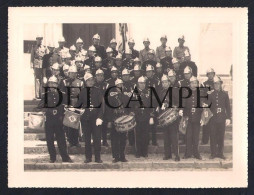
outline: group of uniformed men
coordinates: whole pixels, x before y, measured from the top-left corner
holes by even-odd
[[[151,145],[157,145],[156,131],[158,122],[156,116],[168,109],[168,105],[179,106],[179,87],[189,87],[193,93],[183,101],[183,106],[178,115],[188,117],[186,134],[180,137],[186,146],[184,158],[194,157],[198,159],[202,159],[198,149],[199,141],[201,115],[203,108],[197,108],[197,95],[196,91],[199,86],[208,87],[203,89],[201,93],[209,95],[207,100],[202,101],[202,105],[211,105],[210,109],[213,115],[210,121],[203,128],[202,144],[207,144],[210,137],[211,151],[211,158],[217,157],[225,159],[223,152],[225,125],[230,125],[230,106],[228,94],[222,90],[222,81],[211,67],[207,72],[207,81],[200,85],[197,79],[197,66],[191,59],[189,47],[184,46],[185,36],[178,37],[179,46],[172,51],[167,45],[167,36],[163,35],[160,39],[162,44],[155,51],[149,47],[150,43],[148,38],[143,39],[144,49],[139,52],[134,48],[135,42],[131,37],[128,41],[128,48],[121,53],[116,50],[117,43],[115,39],[111,40],[107,50],[100,43],[100,36],[97,34],[92,37],[93,43],[86,51],[83,47],[83,40],[78,37],[76,44],[68,48],[64,47],[66,41],[63,37],[59,39],[59,47],[55,48],[51,43],[46,47],[42,45],[43,36],[36,36],[37,45],[31,51],[31,67],[34,68],[36,98],[41,99],[37,109],[46,111],[46,121],[45,128],[47,144],[51,162],[56,162],[56,153],[54,145],[54,133],[55,135],[63,162],[72,162],[67,152],[65,133],[70,147],[80,147],[79,140],[80,131],[63,125],[64,110],[68,104],[70,110],[75,111],[75,107],[81,106],[84,110],[81,119],[81,127],[85,143],[85,163],[92,162],[92,145],[94,148],[95,162],[102,163],[100,155],[101,149],[101,138],[103,146],[108,146],[107,137],[107,131],[110,131],[113,162],[126,162],[125,153],[126,140],[136,149],[136,158],[148,156],[149,132],[151,132]],[[164,136],[164,160],[171,159],[173,150],[176,161],[180,161],[178,139],[180,118],[163,128]],[[136,124],[135,130],[124,133],[116,131],[114,120],[124,114],[135,116]],[[154,108],[147,108],[150,104],[151,92],[149,87],[154,87],[161,99],[165,98],[162,107],[158,105]],[[107,100],[112,107],[105,106],[104,93],[111,87]],[[173,100],[165,96],[169,87],[173,87]],[[91,87],[89,101],[87,98],[87,87]],[[43,91],[45,86],[50,87],[46,96]],[[138,100],[141,96],[143,106],[141,108]],[[58,106],[59,98],[64,100]],[[44,104],[47,96],[47,109]],[[87,109],[87,103],[92,107]],[[62,92],[60,96],[58,89]]]

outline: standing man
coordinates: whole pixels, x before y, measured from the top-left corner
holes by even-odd
[[[125,103],[128,101],[129,97],[125,95],[120,91],[123,87],[123,82],[120,78],[115,81],[115,86],[117,87],[114,91],[109,94],[108,100],[113,107],[115,107],[115,109],[109,108],[109,106],[107,110],[108,112],[107,117],[108,122],[108,126],[111,130],[111,139],[112,155],[114,159],[112,162],[115,163],[119,161],[123,162],[127,162],[127,160],[125,157],[125,153],[126,141],[127,133],[125,132],[118,132],[115,127],[114,121],[118,118],[124,115],[129,115],[130,113],[130,109],[128,109],[124,108]],[[132,115],[134,115],[133,112]]]
[[[201,108],[197,108],[197,101],[200,101],[200,105],[203,105],[200,98],[197,97],[197,87],[199,86],[198,81],[196,77],[192,76],[190,79],[190,88],[192,92],[191,97],[190,97],[183,102],[183,108],[184,106],[183,112],[183,116],[189,117],[188,118],[188,122],[186,132],[186,148],[184,158],[187,159],[192,157],[193,154],[194,158],[199,159],[201,160],[202,158],[199,152],[199,145],[200,125],[201,116],[203,109]]]
[[[172,55],[172,51],[169,47],[165,47],[165,57],[160,60],[160,62],[162,65],[163,73],[167,74],[169,71],[169,70],[175,68],[173,67],[172,58],[173,60]]]
[[[112,57],[114,58],[118,55],[118,51],[116,49],[117,43],[115,39],[113,38],[110,42],[110,46],[109,47],[111,48],[113,52]]]
[[[222,90],[222,81],[218,76],[214,76],[214,91],[208,96],[209,98],[209,104],[211,104],[210,108],[212,113],[213,113],[213,117],[210,119],[211,129],[210,141],[211,149],[211,154],[210,158],[212,159],[216,157],[220,158],[225,160],[226,159],[223,153],[224,147],[225,126],[229,125],[231,121],[231,111],[229,97],[227,92]]]
[[[144,38],[143,42],[144,46],[144,49],[140,51],[139,58],[141,60],[141,64],[147,60],[148,60],[148,52],[150,51],[150,47],[148,46],[150,46],[150,42],[149,38]],[[153,60],[156,61],[155,55]]]
[[[84,48],[83,50],[83,40],[80,38],[78,38],[76,42],[76,58],[77,56],[82,59],[81,60],[83,63],[87,58],[87,52]]]
[[[100,44],[100,36],[97,34],[95,34],[92,39],[93,45],[96,49],[96,56],[100,56],[102,59],[102,60],[106,59],[106,54],[105,47],[101,45]]]
[[[162,35],[160,39],[161,43],[161,46],[157,47],[156,50],[156,58],[157,62],[159,62],[164,58],[166,57],[166,47],[167,47],[166,45],[167,41],[167,37],[166,35]],[[169,47],[168,47],[169,49],[171,48]]]
[[[154,125],[154,118],[153,109],[149,109],[150,101],[150,93],[146,88],[146,78],[142,76],[138,80],[137,88],[134,91],[133,96],[136,101],[136,103],[134,107],[134,111],[137,125],[136,126],[135,131],[136,139],[136,157],[140,159],[140,156],[144,157],[148,157],[148,153],[149,135],[149,130],[151,125]],[[142,102],[137,103],[138,99],[139,100],[141,99]]]
[[[63,128],[63,123],[64,107],[62,103],[58,106],[57,106],[60,101],[62,101],[62,95],[61,93],[59,94],[56,88],[58,87],[58,82],[56,77],[55,76],[51,76],[48,81],[48,87],[52,87],[45,94],[42,98],[37,107],[36,110],[42,110],[46,112],[46,115],[45,130],[47,146],[50,157],[50,163],[54,163],[56,160],[56,150],[54,144],[55,135],[56,137],[57,143],[60,155],[61,155],[62,161],[63,162],[67,162],[72,163],[72,161],[69,156],[67,152],[67,148],[66,143],[65,136]],[[48,103],[45,106],[45,101]],[[46,98],[47,98],[47,102],[45,99]]]
[[[132,54],[132,50],[128,49],[125,51],[125,57],[126,57],[123,61],[123,68],[125,68],[131,71],[133,70],[133,63]]]
[[[207,77],[208,79],[200,86],[205,88],[203,89],[204,93],[204,94],[208,94],[208,97],[214,90],[214,82],[215,72],[213,68],[209,68],[206,72]],[[208,144],[209,139],[210,135],[210,130],[211,126],[210,119],[209,122],[205,125],[203,127],[202,140],[202,144]],[[209,87],[210,89],[210,90],[208,89]]]
[[[104,80],[104,71],[102,69],[98,69],[95,74],[96,84],[95,82],[95,87],[99,88],[103,95],[104,93],[105,95],[105,92],[108,88],[109,84],[105,81]],[[109,146],[107,140],[107,122],[106,118],[107,118],[106,108],[105,108],[103,113],[103,117],[104,121],[103,119],[102,130],[102,142],[103,146],[107,146],[107,147]],[[99,56],[95,58],[100,58]]]
[[[134,49],[135,43],[134,39],[132,38],[131,37],[128,41],[128,44],[129,48],[132,52],[132,59],[139,58],[139,52],[138,51]],[[123,58],[125,58],[125,52],[123,55]]]
[[[36,38],[36,45],[32,47],[31,54],[31,58],[30,62],[31,68],[35,69],[34,70],[35,86],[35,98],[37,99],[41,99],[42,90],[42,86],[43,70],[42,71],[43,67],[42,66],[43,58],[46,52],[46,47],[42,45],[43,36],[39,35]]]
[[[186,46],[184,46],[185,39],[184,35],[183,35],[179,37],[178,40],[179,46],[174,48],[173,57],[176,58],[177,58],[177,59],[180,63],[184,61],[184,55],[185,57],[184,53],[187,49],[188,52],[190,52],[188,47]]]
[[[103,95],[100,90],[100,89],[94,86],[95,82],[93,75],[89,73],[84,74],[84,79],[87,87],[81,90],[79,99],[77,105],[77,107],[81,107],[81,108],[85,109],[84,113],[81,117],[81,122],[82,128],[85,138],[85,154],[86,160],[83,162],[88,163],[92,162],[92,151],[91,138],[93,138],[94,153],[95,157],[95,162],[100,163],[102,163],[100,152],[101,152],[101,127],[103,122],[102,118],[103,114],[103,104],[102,106]],[[87,91],[90,89],[90,92]]]
[[[64,87],[64,91],[67,96],[67,101],[68,107],[75,107],[75,106],[77,103],[81,89],[84,88],[84,84],[83,81],[79,80],[77,77],[77,67],[74,65],[73,65],[69,67],[69,76],[68,78],[63,80]],[[67,137],[71,148],[72,147],[81,147],[78,140],[79,136],[79,130],[68,127],[67,130]]]

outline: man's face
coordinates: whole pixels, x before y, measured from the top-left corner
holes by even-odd
[[[135,45],[135,43],[129,43],[131,42],[128,43],[129,49],[133,49]]]
[[[99,45],[100,41],[101,40],[97,39],[93,38],[93,44],[95,45]]]
[[[83,43],[76,43],[76,47],[80,50],[82,49],[83,45]]]
[[[157,73],[162,73],[162,67],[157,67],[156,70]]]
[[[130,75],[126,74],[127,75],[122,75],[122,78],[124,82],[126,82],[130,80]]]
[[[116,49],[117,43],[111,43],[110,46],[112,49]]]
[[[104,79],[104,75],[102,74],[96,74],[96,81],[99,83],[103,81]]]
[[[54,47],[49,47],[48,45],[48,49],[50,53],[53,53],[54,49]]]
[[[111,58],[113,54],[112,52],[107,52],[107,58]]]
[[[113,71],[112,73],[111,71],[111,77],[113,78],[117,78],[118,74],[117,71]]]
[[[136,77],[140,77],[141,73],[141,71],[139,70],[134,70],[134,76]]]
[[[38,45],[42,44],[42,40],[44,39],[41,38],[36,38],[37,45]]]
[[[95,82],[94,78],[90,78],[86,80],[86,86],[89,87],[93,87],[95,83]]]
[[[146,83],[144,82],[138,82],[138,87],[140,90],[144,90],[146,86]]]
[[[168,89],[170,86],[170,82],[167,80],[163,81],[162,80],[162,85],[163,89]]]
[[[215,82],[214,85],[214,89],[217,90],[221,90],[221,84],[222,86],[221,82]]]
[[[172,51],[166,51],[165,53],[166,57],[172,57]]]
[[[64,74],[67,78],[68,77],[69,73],[67,68],[65,71],[64,69]]]
[[[183,46],[184,42],[186,42],[182,39],[178,39],[179,45],[182,46]]]
[[[59,69],[52,69],[52,75],[56,75],[55,76],[59,75],[60,72]]]
[[[174,76],[170,76],[168,77],[171,83],[175,83],[176,79],[176,77]]]
[[[215,75],[215,73],[214,72],[210,72],[206,74],[208,75],[207,76],[209,80],[213,80],[213,79]]]
[[[88,56],[91,57],[95,55],[95,52],[93,51],[88,50]]]
[[[149,48],[150,42],[146,41],[144,42],[143,43],[145,48]]]
[[[184,78],[188,80],[191,78],[192,74],[190,73],[184,73]]]
[[[95,63],[95,67],[98,69],[99,68],[102,66],[102,62],[100,61],[96,61]]]
[[[122,60],[120,59],[116,59],[116,61],[115,62],[117,67],[121,67],[122,65]]]
[[[77,72],[69,72],[69,78],[74,79],[77,77]]]
[[[64,47],[65,43],[66,42],[59,42],[58,41],[59,45],[60,48]]]
[[[148,53],[148,58],[149,60],[153,60],[154,58],[154,54]]]
[[[167,39],[163,38],[161,38],[161,44],[165,46],[167,42]]]
[[[154,72],[152,71],[146,71],[146,75],[148,78],[152,78],[154,74]]]
[[[196,89],[198,86],[198,81],[196,80],[191,82],[190,83],[190,87],[192,90],[196,90]]]

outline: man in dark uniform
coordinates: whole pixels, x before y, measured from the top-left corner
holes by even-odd
[[[113,57],[112,56],[112,49],[110,48],[108,48],[108,53],[105,55],[108,56],[104,59],[102,59],[102,67],[103,67],[107,69],[107,72],[105,74],[105,78],[108,79],[110,75],[110,71],[111,69],[114,65],[115,61]]]
[[[68,107],[75,107],[75,104],[76,106],[78,100],[79,94],[82,88],[84,88],[84,84],[83,81],[79,80],[77,77],[77,68],[75,65],[71,65],[69,69],[69,78],[63,80],[65,94],[66,94],[70,101],[68,104]],[[66,127],[67,129],[67,137],[71,148],[72,147],[80,147],[79,140],[78,141],[79,135],[79,130],[68,127]]]
[[[184,99],[183,104],[183,116],[184,116],[188,117],[188,121],[186,133],[186,148],[184,157],[185,159],[190,158],[191,158],[193,154],[194,158],[199,159],[201,160],[202,158],[199,152],[199,145],[200,125],[201,116],[203,109],[201,108],[197,108],[197,101],[200,101],[200,105],[204,105],[202,99],[198,99],[197,96],[197,87],[199,86],[198,81],[196,77],[192,76],[190,79],[190,88],[192,92],[192,94],[190,98]]]
[[[54,45],[51,43],[49,43],[47,47],[49,52],[43,56],[42,60],[42,64],[43,78],[43,83],[46,83],[47,82],[47,78],[51,75],[51,68],[50,68],[53,64],[53,55],[54,55],[58,56],[56,52],[54,51],[55,49]]]
[[[75,52],[76,54],[76,49],[75,45],[73,45],[69,48],[69,52],[71,55],[71,60],[75,60],[75,54],[76,56]]]
[[[184,79],[183,73],[184,72],[180,70],[180,62],[175,58],[173,58],[172,60],[173,68],[174,72],[175,70],[177,80],[179,81]]]
[[[94,46],[90,46],[88,50],[88,58],[84,61],[83,65],[88,65],[92,68],[90,69],[94,69],[95,57],[96,50]]]
[[[132,73],[133,67],[133,63],[132,54],[132,50],[128,49],[125,51],[125,59],[123,61],[123,68],[125,68],[131,71]]]
[[[150,46],[149,48],[150,44],[150,40],[148,38],[144,38],[143,43],[145,48],[144,49],[140,51],[139,56],[139,58],[141,62],[142,65],[147,59],[148,61],[148,53],[150,50]],[[154,59],[152,60],[156,61],[155,55],[154,54]]]
[[[60,37],[58,40],[59,47],[55,49],[55,51],[58,55],[59,56],[55,56],[53,59],[53,63],[57,63],[56,62],[60,64],[62,64],[63,60],[63,57],[67,54],[65,53],[69,52],[69,49],[65,47],[65,44],[66,42],[64,37]]]
[[[119,53],[115,58],[115,67],[117,68],[118,72],[118,77],[121,78],[121,74],[124,68],[122,64],[123,64],[122,61],[122,55]]]
[[[164,58],[166,57],[166,46],[167,48],[166,44],[167,42],[167,37],[166,35],[162,35],[160,39],[161,43],[161,46],[157,47],[156,50],[156,58],[157,62],[159,62]]]
[[[148,88],[153,87],[154,87],[157,92],[158,89],[160,84],[160,80],[156,79],[154,75],[154,67],[152,65],[148,65],[146,69],[146,76],[147,78],[146,85],[148,89],[148,90],[150,94],[150,89]],[[156,129],[155,124],[151,125],[149,127],[152,134],[152,145],[156,146],[158,145],[157,142]]]
[[[168,77],[172,87],[177,88],[179,87],[178,81],[176,80],[176,76],[175,72],[171,69],[170,71],[169,69],[168,76]]]
[[[134,66],[133,73],[133,77],[131,81],[133,83],[133,87],[134,89],[137,84],[137,82],[140,76],[141,78],[142,74],[141,66],[137,64]]]
[[[178,38],[179,46],[174,48],[173,55],[173,57],[177,59],[180,63],[184,61],[184,53],[187,49],[188,53],[190,51],[188,47],[186,46],[184,46],[185,38],[183,35]]]
[[[179,152],[178,140],[178,136],[179,118],[172,123],[166,126],[163,126],[162,129],[164,133],[164,156],[163,160],[167,160],[172,158],[171,147],[172,145],[172,149],[175,156],[175,161],[180,161]],[[172,100],[170,100],[168,95],[166,95],[168,92],[169,87],[173,87],[168,78],[169,77],[164,74],[161,78],[161,88],[158,93],[161,100],[165,97],[165,99],[162,105],[162,107],[158,106],[156,110],[159,112],[159,115],[166,111],[168,109],[174,107],[178,107],[178,90],[177,88],[173,88],[172,91]]]
[[[91,71],[93,72],[91,73],[95,76],[97,70],[101,69],[104,73],[105,72],[108,70],[106,68],[102,66],[102,61],[101,57],[97,56],[94,58],[94,60],[95,64]]]
[[[108,88],[109,84],[105,81],[104,80],[104,71],[102,69],[98,69],[95,74],[95,76],[96,82],[94,86],[100,89],[103,94],[105,94],[105,92]],[[103,119],[102,130],[102,142],[103,146],[109,146],[107,140],[107,121],[106,119],[107,117],[105,112],[106,108],[104,110],[103,117],[104,121]]]
[[[84,71],[83,64],[82,60],[80,56],[76,56],[75,59],[75,64],[77,68],[77,77],[79,80],[83,80],[84,75]]]
[[[80,38],[79,37],[76,41],[76,50],[75,57],[79,57],[81,59],[82,65],[83,63],[87,58],[87,52],[84,48],[83,50],[83,44],[84,46],[83,40]]]
[[[155,70],[155,67],[157,63],[155,59],[155,53],[153,49],[150,49],[148,52],[148,59],[144,61],[142,65],[142,69],[145,71],[148,64],[149,66],[149,64],[153,66]]]
[[[63,74],[63,79],[65,79],[69,78],[69,68],[70,66],[66,64],[63,66],[63,72],[64,76]]]
[[[167,74],[170,69],[174,69],[172,61],[173,57],[172,59],[172,50],[168,47],[166,47],[165,50],[165,57],[160,60],[160,62],[162,65],[162,67],[164,74]]]
[[[113,51],[112,56],[114,58],[118,55],[118,51],[116,49],[117,43],[115,39],[113,38],[110,42],[110,46],[109,46],[112,50]]]
[[[130,98],[133,92],[133,84],[130,80],[130,71],[128,69],[124,69],[122,72],[123,87],[122,88],[123,93],[125,96]],[[128,138],[129,144],[130,146],[134,146],[135,140],[135,138],[134,131],[130,131],[129,133],[128,131]]]
[[[161,63],[157,63],[155,67],[155,76],[157,80],[160,80],[163,75],[163,71]]]
[[[65,136],[63,128],[63,122],[64,108],[62,98],[62,93],[59,94],[59,93],[56,88],[58,87],[58,82],[56,77],[55,76],[51,76],[48,81],[48,87],[52,87],[44,95],[35,110],[37,111],[39,110],[43,110],[46,112],[45,131],[48,151],[50,156],[50,162],[53,163],[56,161],[56,150],[54,144],[54,134],[56,137],[57,143],[60,155],[61,155],[62,161],[63,162],[67,162],[72,163],[72,161],[69,156],[67,152],[67,148],[66,143]],[[59,102],[61,102],[62,101],[59,106],[57,106]],[[47,99],[47,103],[45,99],[45,97]]]
[[[105,81],[109,84],[109,87],[111,87],[115,85],[115,82],[118,77],[118,71],[116,67],[114,65],[111,69],[111,77]]]
[[[57,78],[58,84],[58,86],[61,90],[63,87],[63,78],[60,74],[60,67],[58,63],[54,63],[51,67],[51,73],[49,77],[53,76],[53,75]],[[46,82],[43,83],[43,86],[47,86],[47,80],[47,79],[45,80]],[[42,92],[44,93],[44,89]]]
[[[115,86],[117,87],[114,91],[110,92],[109,97],[108,95],[108,100],[111,106],[115,107],[119,107],[118,108],[113,109],[109,107],[107,109],[108,113],[107,114],[108,126],[111,130],[111,141],[112,153],[113,159],[114,157],[113,163],[115,163],[119,161],[123,162],[127,162],[124,151],[125,151],[127,133],[125,132],[117,132],[114,123],[115,120],[120,117],[124,115],[129,115],[130,113],[130,109],[128,109],[124,108],[124,106],[128,100],[130,98],[121,92],[121,90],[123,87],[123,82],[120,78],[115,81]],[[131,114],[134,115],[134,113]]]
[[[134,49],[135,43],[134,39],[132,38],[131,37],[128,41],[128,44],[129,48],[132,52],[132,59],[139,58],[139,52],[138,51]],[[127,57],[125,55],[125,51],[123,54],[123,58]]]
[[[36,45],[32,47],[31,54],[31,59],[30,64],[32,69],[33,68],[34,69],[35,85],[35,98],[39,99],[41,98],[42,88],[43,68],[42,70],[42,68],[43,58],[46,53],[46,47],[42,45],[43,36],[39,35],[36,38]]]
[[[140,156],[147,157],[148,157],[148,153],[149,135],[149,130],[151,125],[154,125],[154,112],[153,108],[149,108],[150,106],[150,93],[146,88],[146,78],[142,76],[138,80],[138,84],[136,90],[134,90],[133,97],[136,101],[134,106],[130,104],[130,107],[133,107],[135,115],[136,121],[135,133],[136,139],[136,157],[139,158]],[[140,101],[138,104],[137,100],[138,100],[141,99],[142,103],[142,105]]]
[[[200,86],[205,88],[203,90],[204,94],[208,94],[208,96],[213,92],[214,88],[214,81],[213,81],[215,74],[215,72],[213,68],[209,68],[206,72],[206,74],[208,78],[208,79]],[[202,138],[202,144],[208,144],[209,139],[210,135],[210,119],[209,122],[205,125],[204,125],[202,129],[203,129]],[[208,89],[209,87],[210,89],[210,90]]]
[[[106,59],[106,52],[104,46],[100,45],[100,36],[97,34],[96,33],[93,37],[92,42],[93,40],[93,45],[96,49],[96,56],[100,56],[102,59],[102,60]]]
[[[192,75],[196,77],[197,77],[197,72],[198,70],[196,65],[195,62],[191,61],[191,57],[188,50],[187,49],[184,53],[184,61],[180,63],[180,68],[179,66],[180,72],[184,72],[183,71],[188,65],[192,70]]]
[[[95,83],[94,78],[91,73],[87,73],[84,75],[84,79],[86,83],[86,89],[85,87],[80,93],[78,102],[76,106],[85,109],[84,113],[81,117],[81,122],[82,128],[85,138],[85,154],[86,160],[83,162],[88,163],[92,161],[92,154],[91,135],[93,138],[93,144],[94,148],[95,162],[100,163],[102,163],[100,152],[101,152],[101,127],[103,122],[102,118],[103,114],[103,94],[102,94],[100,89],[94,86]],[[90,87],[90,99],[88,94],[88,89],[87,87]],[[89,103],[90,105],[87,104]]]
[[[212,159],[216,157],[223,159],[226,159],[223,153],[224,146],[225,126],[229,125],[231,121],[231,111],[229,97],[227,92],[222,90],[222,81],[219,77],[215,76],[214,79],[214,91],[208,96],[209,102],[209,106],[211,103],[211,105],[210,109],[213,114],[213,116],[210,120],[211,128],[210,140],[211,150],[211,154],[210,158]]]

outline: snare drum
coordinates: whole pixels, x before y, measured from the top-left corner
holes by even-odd
[[[178,117],[178,109],[176,108],[168,108],[170,109],[166,109],[163,113],[159,115],[157,119],[158,119],[158,127],[164,127],[174,122]]]
[[[123,116],[122,116],[116,119],[114,122],[116,130],[116,131],[121,132],[127,132],[131,130],[133,130],[136,125],[135,117],[130,115],[125,115]]]

